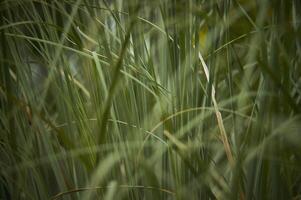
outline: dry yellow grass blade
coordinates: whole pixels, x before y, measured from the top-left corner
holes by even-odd
[[[225,150],[227,157],[229,162],[232,167],[234,166],[234,159],[231,150],[229,142],[227,136],[224,126],[222,117],[218,107],[218,105],[215,98],[215,89],[213,84],[212,86],[212,94],[211,92],[212,100],[214,105],[214,109],[216,114],[218,125],[220,131],[221,137]],[[205,74],[207,81],[209,84],[210,77],[208,68],[200,52],[199,53],[199,58],[202,64]]]

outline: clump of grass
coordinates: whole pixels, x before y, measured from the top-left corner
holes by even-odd
[[[2,0],[0,4],[0,50],[0,158],[0,198],[7,199],[212,199],[299,199],[301,194],[301,120],[300,116],[301,86],[300,12],[301,6],[298,0],[256,1],[240,0],[226,1],[183,0],[145,1],[131,0],[127,1],[65,0],[61,1],[23,0]]]

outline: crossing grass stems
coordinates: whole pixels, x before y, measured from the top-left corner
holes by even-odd
[[[2,0],[0,4],[0,132],[0,199],[234,199],[301,199],[301,120],[300,116],[301,86],[301,32],[300,19],[301,2],[297,0],[255,0],[211,0],[126,0],[60,0]]]

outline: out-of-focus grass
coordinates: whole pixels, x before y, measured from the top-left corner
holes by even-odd
[[[0,4],[1,23],[0,28],[0,155],[0,199],[220,199],[301,199],[301,120],[300,115],[301,105],[301,36],[300,18],[301,3],[297,0],[252,1],[248,0],[206,0],[126,0],[99,1],[95,0],[2,0]]]

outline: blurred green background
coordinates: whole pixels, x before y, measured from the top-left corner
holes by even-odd
[[[301,25],[301,2],[296,0],[105,0],[0,0],[0,199],[152,199],[301,199]]]

